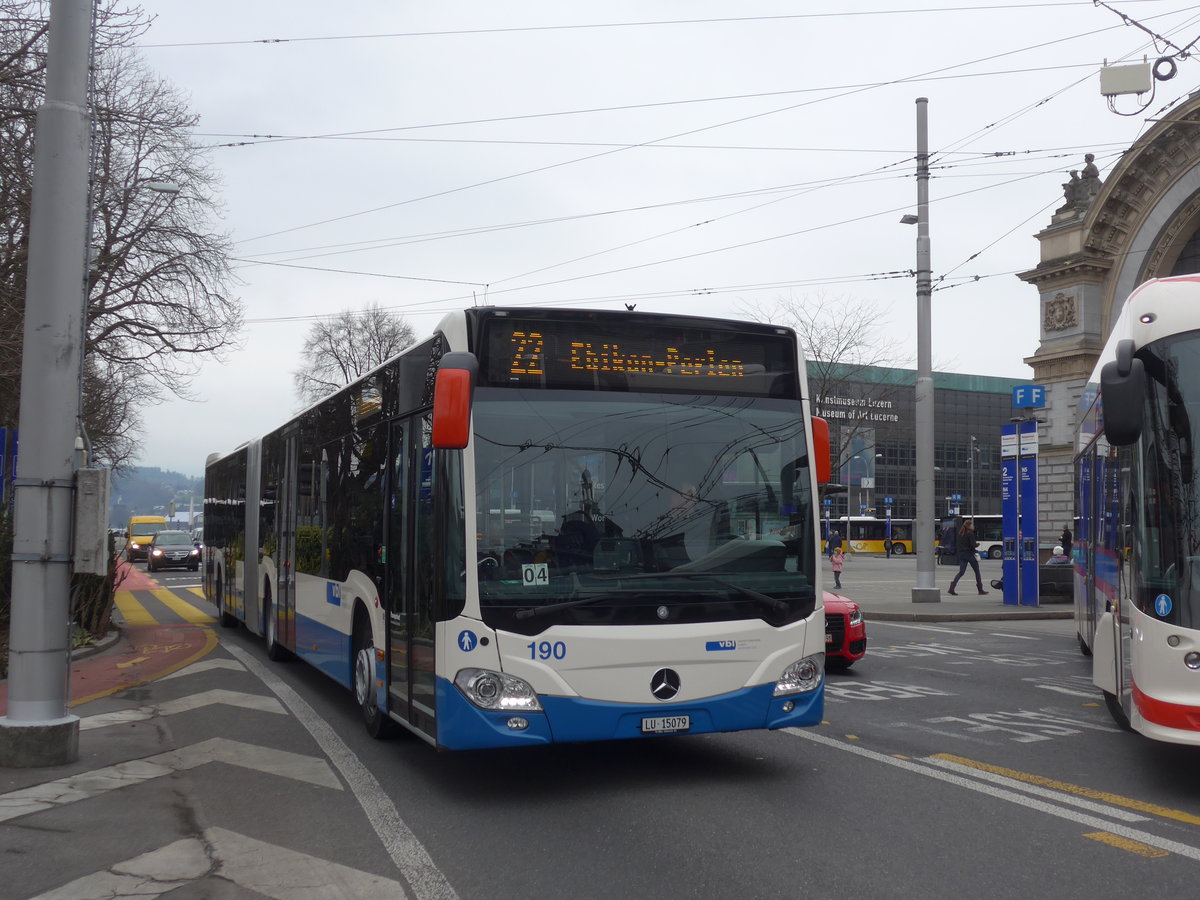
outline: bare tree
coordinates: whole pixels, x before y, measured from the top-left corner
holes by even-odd
[[[297,395],[302,406],[308,406],[369,372],[414,343],[416,336],[412,327],[403,316],[383,309],[376,302],[361,311],[344,311],[331,318],[316,321],[311,327],[301,352],[303,363],[293,374]]]
[[[189,134],[197,122],[179,92],[147,69],[130,47],[149,25],[141,9],[103,0],[97,11],[96,51],[90,97],[93,128],[92,207],[89,260],[80,260],[81,277],[87,275],[88,293],[84,386],[84,426],[98,455],[118,465],[131,459],[137,445],[138,409],[173,394],[185,396],[201,361],[232,347],[241,325],[241,303],[230,291],[229,241],[207,224],[221,212],[214,195],[216,178]],[[48,0],[0,0],[0,213],[5,231],[0,238],[0,422],[15,422],[19,400],[20,351],[25,289],[35,116],[43,98]]]
[[[888,404],[906,385],[899,372],[890,371],[904,360],[900,341],[886,336],[886,322],[873,302],[850,297],[818,295],[797,300],[793,298],[781,299],[772,307],[740,304],[742,313],[754,319],[789,326],[795,330],[807,361],[808,382],[814,413],[829,418],[834,449],[833,470],[838,472],[856,455],[866,449],[874,450],[874,426],[871,418],[880,407],[866,404]],[[863,393],[863,383],[875,385],[868,399]]]

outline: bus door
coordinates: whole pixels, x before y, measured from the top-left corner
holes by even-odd
[[[299,463],[298,434],[293,431],[284,438],[283,478],[280,483],[280,495],[277,499],[277,533],[278,547],[276,585],[277,596],[272,599],[271,614],[275,617],[277,641],[288,649],[295,649],[295,586],[297,506],[297,496],[300,480],[298,472]]]
[[[389,708],[420,731],[436,739],[433,628],[427,588],[428,573],[433,567],[423,553],[428,553],[434,529],[427,513],[432,511],[430,471],[423,461],[432,458],[432,451],[425,452],[429,437],[426,418],[395,421],[390,426],[390,464],[387,518],[385,583],[385,607],[388,625]]]
[[[1097,546],[1100,536],[1099,517],[1101,506],[1098,497],[1100,492],[1096,490],[1095,469],[1097,462],[1096,448],[1092,446],[1079,460],[1077,478],[1079,495],[1077,501],[1080,512],[1076,527],[1076,541],[1083,541],[1083,573],[1076,587],[1075,599],[1077,621],[1080,625],[1080,634],[1090,647],[1093,643],[1097,623],[1098,589],[1096,582]]]

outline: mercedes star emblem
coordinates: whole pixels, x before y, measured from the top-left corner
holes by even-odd
[[[651,691],[654,696],[661,701],[671,700],[677,695],[681,682],[679,675],[673,669],[663,668],[654,673],[651,680]]]

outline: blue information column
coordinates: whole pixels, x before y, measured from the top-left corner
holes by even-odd
[[[1007,605],[1019,605],[1020,591],[1018,540],[1020,524],[1018,482],[1019,446],[1016,423],[1003,425],[1001,429],[1001,458],[1000,479],[1002,510],[1003,555],[1002,560],[1003,602]]]
[[[1039,606],[1038,499],[1038,438],[1036,421],[1019,422],[1019,504],[1020,526],[1020,605]]]

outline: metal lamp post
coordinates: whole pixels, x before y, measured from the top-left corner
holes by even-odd
[[[975,478],[975,458],[978,450],[977,445],[977,439],[975,435],[970,435],[969,449],[970,479],[970,493],[968,499],[968,513],[973,518],[975,512],[974,503],[974,499],[976,495]]]

